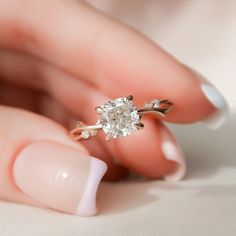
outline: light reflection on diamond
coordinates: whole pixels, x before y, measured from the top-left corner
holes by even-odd
[[[110,101],[101,106],[101,107],[103,111],[100,115],[100,122],[103,126],[103,129],[106,134],[111,134],[113,138],[115,138],[130,135],[133,131],[137,130],[136,124],[140,122],[140,117],[138,113],[137,108],[132,104],[134,103],[126,98],[118,98]]]

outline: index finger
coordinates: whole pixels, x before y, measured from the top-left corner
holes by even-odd
[[[102,13],[90,7],[84,3],[69,1],[70,2],[57,1],[47,2],[47,9],[43,2],[33,1],[28,1],[27,14],[25,11],[26,7],[22,6],[21,12],[19,9],[16,15],[12,9],[13,14],[8,23],[12,25],[12,21],[16,26],[11,32],[10,27],[0,27],[4,40],[5,35],[5,41],[0,43],[22,48],[27,51],[44,59],[62,68],[73,75],[83,77],[85,81],[102,90],[106,95],[114,97],[119,96],[134,95],[139,104],[143,103],[147,99],[156,98],[169,99],[175,104],[175,108],[168,116],[166,120],[179,123],[187,123],[199,121],[217,115],[223,115],[226,107],[225,99],[214,87],[200,79],[198,75],[179,62],[160,47],[148,39],[140,33],[114,20]],[[223,120],[222,116],[218,116],[216,125],[220,124]],[[4,7],[2,7],[3,11],[1,15],[4,17]],[[6,40],[9,36],[12,40]],[[19,38],[19,28],[21,33]]]

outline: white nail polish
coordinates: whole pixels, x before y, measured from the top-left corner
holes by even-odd
[[[218,109],[223,109],[227,106],[225,100],[221,94],[217,89],[210,85],[204,84],[203,85],[202,83],[201,88],[204,94],[211,103],[212,105]]]
[[[213,130],[217,130],[218,129],[225,123],[227,116],[228,111],[226,110],[227,111],[221,110],[219,110],[213,114],[212,115],[201,122],[202,123],[205,125],[209,128]]]
[[[209,117],[202,121],[201,123],[205,124],[207,127],[214,130],[219,128],[225,123],[228,112],[229,111],[227,103],[224,98],[218,90],[212,85],[211,84],[208,79],[207,80],[204,76],[194,69],[190,68],[191,71],[197,75],[202,84],[201,83],[201,88],[204,94],[214,107],[218,109],[218,111],[217,111]]]
[[[208,127],[212,129],[217,129],[223,125],[226,119],[226,118],[228,111],[228,107],[226,102],[224,98],[221,94],[217,89],[210,85],[202,83],[201,88],[204,94],[209,101],[214,107],[218,109],[218,111],[217,111],[209,117],[203,121],[201,122],[203,123]]]
[[[95,158],[92,158],[91,160],[89,177],[88,178],[85,189],[79,203],[79,205],[77,209],[76,214],[82,216],[90,216],[95,215],[97,211],[96,204],[96,198],[98,186],[102,178],[107,170],[107,166],[104,162],[99,160]]]
[[[178,166],[175,172],[164,176],[165,179],[171,181],[177,181],[181,179],[182,179],[185,174],[186,170],[186,165],[184,155],[180,146],[176,141],[174,138],[168,131],[164,130],[162,133],[162,146],[161,144],[162,151],[166,159],[169,160],[176,162],[178,165]]]

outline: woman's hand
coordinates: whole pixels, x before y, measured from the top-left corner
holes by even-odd
[[[105,178],[109,180],[118,180],[131,171],[149,178],[164,178],[168,180],[177,180],[183,177],[186,168],[183,155],[173,136],[160,120],[144,119],[145,129],[127,137],[107,142],[100,136],[85,142],[73,142],[64,127],[70,127],[75,120],[82,120],[87,123],[94,123],[97,119],[93,108],[113,98],[133,94],[138,104],[142,105],[145,100],[153,98],[164,98],[174,102],[174,109],[166,116],[166,121],[178,123],[190,123],[204,120],[210,117],[216,117],[214,125],[221,123],[223,110],[225,106],[224,100],[217,90],[198,77],[199,76],[134,29],[120,23],[82,2],[55,0],[50,1],[40,0],[1,0],[0,5],[0,103],[0,190],[0,199],[49,208],[69,213],[81,215],[91,215],[96,213],[96,189],[108,166]]]

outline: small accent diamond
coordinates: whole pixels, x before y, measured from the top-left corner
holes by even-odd
[[[151,109],[153,108],[156,109],[154,108],[159,108],[160,104],[160,101],[158,99],[154,99],[145,103],[145,108]]]
[[[90,132],[88,130],[84,130],[81,135],[83,135],[81,136],[85,139],[88,139],[90,136]]]

